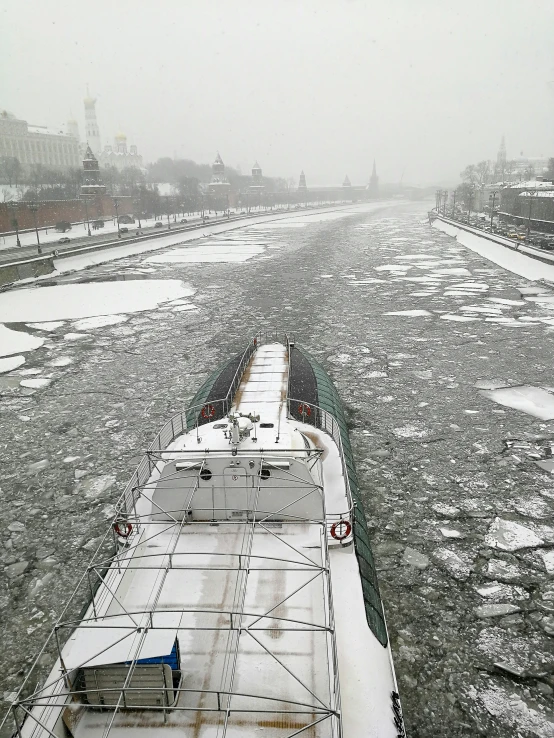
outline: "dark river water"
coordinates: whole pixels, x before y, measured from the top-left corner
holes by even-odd
[[[548,299],[537,302],[517,289],[530,283],[475,254],[426,224],[426,203],[399,204],[295,221],[300,226],[266,225],[233,232],[234,247],[259,251],[246,262],[181,263],[153,261],[147,253],[61,277],[59,283],[135,285],[144,300],[150,280],[183,280],[195,294],[167,293],[168,303],[131,312],[140,302],[133,291],[107,311],[118,315],[111,324],[66,322],[43,331],[29,312],[12,314],[7,327],[45,339],[20,368],[0,376],[2,545],[0,549],[1,698],[9,700],[79,577],[141,452],[172,413],[182,408],[215,365],[240,349],[257,329],[273,327],[291,333],[330,371],[345,402],[378,570],[408,736],[554,737],[554,491],[549,470],[538,465],[552,455],[554,423],[525,411],[543,403],[542,417],[550,418],[554,309]],[[55,292],[43,310],[50,320],[75,317],[75,308]],[[52,664],[53,652],[47,649],[40,662],[45,669]],[[25,297],[25,311],[45,287]],[[525,409],[512,408],[516,394]]]

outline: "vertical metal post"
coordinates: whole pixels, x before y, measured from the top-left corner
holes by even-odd
[[[492,195],[493,199],[491,210],[490,223],[491,231],[492,233],[493,223],[493,219],[495,208],[495,201],[497,192],[493,191]]]
[[[12,710],[15,724],[16,728],[16,732],[18,736],[18,738],[22,738],[22,736],[18,720],[17,719],[17,711],[16,713],[17,706],[16,704],[12,704]],[[219,698],[218,701],[219,703]]]
[[[64,683],[66,687],[69,687],[67,676],[67,670],[64,663],[58,634],[59,626],[55,624],[54,630],[59,659],[62,668]]]
[[[90,578],[90,571],[91,571],[90,567],[88,568],[87,569],[87,576],[89,587],[92,605],[93,607],[93,612],[95,620],[97,620],[97,616],[94,598],[94,593]]]

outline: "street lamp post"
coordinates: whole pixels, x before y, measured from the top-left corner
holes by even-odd
[[[490,225],[491,231],[492,233],[493,224],[493,220],[495,209],[495,202],[498,192],[499,191],[495,190],[489,195],[489,202],[492,196],[491,214],[490,219]]]
[[[17,214],[18,202],[8,202],[8,207],[12,210],[13,216],[11,220],[11,224],[14,228],[16,232],[16,246],[20,248],[21,244],[19,237],[19,226],[17,218]]]
[[[471,210],[473,202],[473,193],[474,195],[473,189],[470,189],[468,193],[468,216],[467,221],[468,225],[470,224]]]
[[[119,239],[121,237],[120,228],[119,218],[118,209],[118,197],[113,196],[113,200],[116,212],[117,230]]]
[[[88,199],[86,195],[84,195],[83,198],[84,203],[85,207],[85,212],[87,224],[87,228],[88,236],[91,236],[90,223],[88,212]]]
[[[529,198],[529,210],[527,228],[527,237],[529,237],[531,228],[531,217],[533,200],[532,198],[537,195],[534,193],[529,192],[528,194]]]
[[[454,190],[453,192],[453,196],[452,215],[453,220],[455,217],[455,213],[456,195],[456,190]]]
[[[138,225],[139,231],[142,227],[141,222],[141,214],[143,210],[143,197],[142,188],[139,187],[138,211]]]
[[[448,196],[448,192],[446,189],[443,194],[444,194],[443,209],[443,216],[447,215],[446,214],[446,207]]]
[[[33,214],[36,235],[37,239],[37,243],[38,253],[42,255],[42,250],[41,248],[38,230],[37,222],[37,218],[38,204],[35,202],[29,204],[29,208]]]
[[[170,220],[169,196],[167,196],[166,201],[166,214],[167,218],[168,230],[172,229],[171,228]]]

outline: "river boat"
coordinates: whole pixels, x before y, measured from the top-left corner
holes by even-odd
[[[116,515],[11,707],[16,738],[226,738],[252,736],[258,738],[403,738],[405,732],[386,625],[343,407],[334,385],[317,360],[287,337],[258,333],[244,350],[215,371],[199,390],[188,408],[170,419],[154,439],[116,505]],[[50,653],[55,664],[48,675],[41,672]]]

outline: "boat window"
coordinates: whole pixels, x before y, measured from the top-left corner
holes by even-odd
[[[202,461],[175,461],[175,469],[178,471],[186,470],[201,469]]]
[[[260,477],[265,480],[268,479],[271,475],[271,470],[266,467],[262,467],[261,471],[260,472]]]
[[[220,429],[227,428],[229,424],[225,423],[217,423],[212,427],[215,429]]]
[[[270,422],[263,422],[261,423],[260,424],[260,428],[272,428],[274,427],[274,423]]]
[[[207,467],[200,472],[200,478],[204,481],[209,481],[212,477],[212,473]]]

